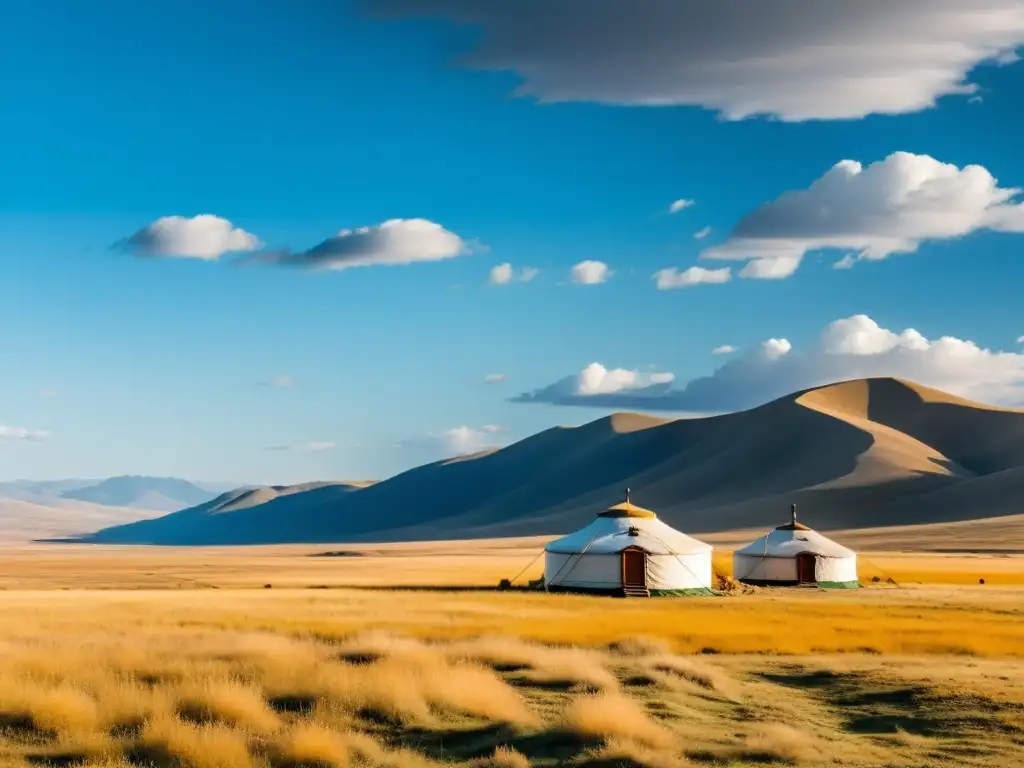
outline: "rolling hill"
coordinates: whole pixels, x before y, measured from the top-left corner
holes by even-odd
[[[207,502],[215,493],[189,481],[170,477],[120,476],[103,480],[95,484],[64,490],[61,494],[62,498],[88,502],[100,505],[145,509],[161,512],[172,512]]]
[[[235,492],[167,516],[102,530],[84,540],[109,543],[220,544],[412,540],[553,534],[577,528],[631,486],[635,501],[656,510],[664,520],[691,533],[769,528],[785,517],[790,503],[796,502],[807,523],[824,530],[946,523],[1024,512],[1024,411],[988,407],[904,380],[880,378],[839,383],[792,394],[748,411],[700,419],[663,419],[635,414],[617,414],[575,428],[552,428],[500,450],[420,466],[378,484],[331,483]]]
[[[128,523],[152,517],[161,513],[155,511],[105,506],[83,502],[67,500],[44,504],[10,498],[0,498],[0,544],[19,543],[36,539],[59,538],[86,534],[102,527]]]
[[[72,479],[36,481],[18,480],[0,483],[0,543],[85,534],[104,527],[141,520],[184,509],[209,500],[229,486],[222,483],[193,483],[172,478],[116,477],[104,480]]]

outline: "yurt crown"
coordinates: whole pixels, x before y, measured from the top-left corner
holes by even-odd
[[[797,507],[795,503],[790,505],[790,523],[780,526],[776,530],[789,530],[793,531],[800,530],[809,530],[809,528],[801,523],[797,522]]]

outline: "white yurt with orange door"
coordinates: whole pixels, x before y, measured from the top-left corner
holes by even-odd
[[[808,527],[796,522],[796,506],[792,505],[790,523],[778,527],[744,547],[734,552],[733,563],[734,578],[745,583],[762,586],[815,585],[828,588],[859,588],[856,553]]]
[[[626,501],[599,512],[591,523],[575,532],[551,542],[545,547],[545,587],[550,591],[588,592],[634,596],[660,596],[709,593],[712,586],[712,547],[677,530],[658,519],[653,511],[634,505],[627,490]]]

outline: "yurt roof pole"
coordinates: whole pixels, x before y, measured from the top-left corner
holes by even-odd
[[[545,550],[543,547],[540,552],[518,573],[509,582],[510,586],[512,584],[519,578],[531,567],[536,563],[539,558],[545,554]]]
[[[857,553],[858,562],[865,563],[878,569],[886,578],[889,582],[898,587],[902,586],[883,569],[874,562],[870,560],[861,553]]]
[[[555,574],[548,583],[555,583],[557,579],[562,573],[566,566],[572,563],[572,566],[566,574],[567,577],[571,573],[573,568],[577,565],[583,554],[585,554],[591,544],[599,534],[599,532],[595,532],[587,542],[586,544],[579,553],[572,554]],[[576,559],[574,563],[573,560],[574,556]]]
[[[769,537],[772,532],[770,529],[764,536],[764,544],[763,551],[760,557],[757,565],[754,570],[762,564],[764,560],[768,558],[768,549]],[[734,575],[735,578],[735,572]]]

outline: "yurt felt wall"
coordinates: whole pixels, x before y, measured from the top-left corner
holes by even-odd
[[[611,553],[580,553],[568,554],[547,551],[545,555],[545,582],[548,587],[602,591],[619,589],[623,586],[621,552]],[[653,593],[710,589],[712,582],[712,561],[710,552],[685,555],[646,555],[647,588]]]

